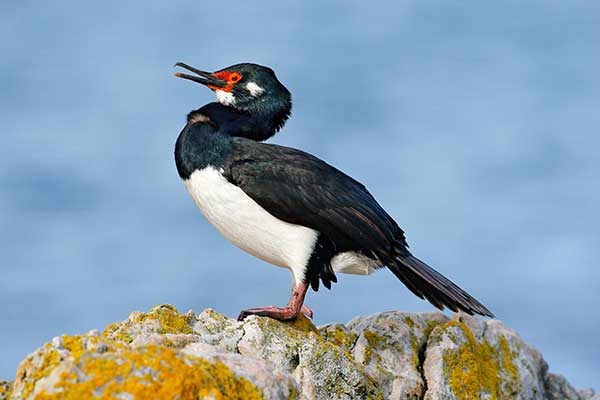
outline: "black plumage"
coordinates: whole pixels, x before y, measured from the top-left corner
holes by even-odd
[[[462,310],[468,313],[491,314],[484,306],[446,278],[409,253],[404,233],[362,184],[316,157],[296,149],[270,144],[262,144],[251,141],[236,139],[234,143],[234,150],[224,168],[227,179],[240,188],[262,207],[281,220],[314,229],[333,242],[333,255],[348,251],[357,251],[375,260],[382,261],[415,295],[426,299],[439,308],[446,306],[454,311]],[[314,273],[332,281],[329,263],[323,263],[320,269]],[[319,287],[313,283],[313,289]]]
[[[414,294],[429,301],[438,308],[492,316],[490,311],[470,295],[409,252],[404,232],[361,183],[316,157],[297,149],[259,142],[275,133],[283,124],[289,115],[291,100],[288,90],[270,90],[269,80],[261,76],[261,84],[267,91],[260,104],[245,100],[251,106],[239,107],[211,103],[188,115],[188,123],[177,140],[175,155],[177,167],[181,177],[186,180],[192,172],[210,165],[218,167],[229,182],[239,188],[269,213],[282,221],[310,228],[320,233],[306,269],[306,281],[317,291],[320,281],[328,288],[337,280],[331,265],[331,259],[338,254],[351,251],[359,253],[383,266],[387,266]],[[271,104],[269,94],[273,95],[275,104]],[[254,79],[261,75],[253,70]]]

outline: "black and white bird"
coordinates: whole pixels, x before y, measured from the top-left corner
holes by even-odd
[[[320,282],[329,289],[339,273],[368,275],[385,266],[414,294],[427,300],[439,309],[461,310],[469,314],[492,316],[491,312],[473,297],[409,252],[404,232],[361,183],[316,157],[294,148],[262,143],[281,129],[290,115],[291,95],[269,67],[247,63],[237,64],[212,73],[199,70],[182,63],[174,64],[194,74],[174,73],[178,77],[205,85],[215,93],[217,100],[189,113],[186,125],[176,141],[175,158],[178,172],[192,198],[207,219],[221,234],[238,247],[267,262],[290,270],[293,278],[292,293],[287,306],[255,308],[241,311],[239,320],[251,315],[266,316],[280,320],[294,320],[301,312],[312,317],[312,311],[303,304],[309,286],[317,292]]]

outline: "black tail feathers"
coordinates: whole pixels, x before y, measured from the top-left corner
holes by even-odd
[[[436,307],[442,310],[446,307],[455,312],[461,310],[470,315],[477,314],[490,317],[494,316],[492,312],[470,295],[441,274],[436,271],[428,265],[412,255],[404,249],[403,254],[392,257],[379,257],[387,266],[414,294],[423,299],[427,300]]]

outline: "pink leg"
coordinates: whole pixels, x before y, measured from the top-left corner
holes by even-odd
[[[301,312],[310,318],[312,318],[312,310],[303,304],[308,287],[307,283],[303,282],[293,288],[291,296],[287,306],[282,308],[272,306],[256,308],[241,311],[238,317],[239,322],[243,320],[247,317],[251,315],[265,316],[282,321],[291,321],[297,319],[297,318]]]

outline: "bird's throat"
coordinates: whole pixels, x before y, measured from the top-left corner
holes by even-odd
[[[224,105],[220,103],[210,103],[197,110],[191,112],[188,116],[188,124],[197,122],[210,123],[214,125],[220,133],[228,136],[241,137],[257,141],[263,141],[273,136],[285,123],[289,116],[290,110],[289,106],[286,111],[284,106],[276,107],[265,107],[243,111],[237,109],[233,107]]]

